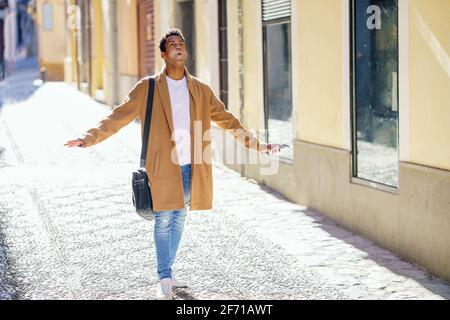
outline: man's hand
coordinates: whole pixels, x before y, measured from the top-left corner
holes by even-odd
[[[64,146],[66,146],[70,148],[75,147],[85,147],[85,144],[83,140],[79,138],[75,140],[71,140],[65,143]]]
[[[260,147],[260,151],[263,152],[273,155],[279,154],[281,149],[281,145],[279,144],[261,144]],[[285,146],[287,145],[282,145]]]

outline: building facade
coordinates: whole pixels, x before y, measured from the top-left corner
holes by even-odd
[[[158,48],[158,38],[168,27],[180,27],[185,34],[190,58],[188,67],[191,73],[208,82],[227,107],[250,129],[261,130],[260,138],[268,142],[286,143],[292,146],[276,157],[265,156],[261,162],[227,163],[226,155],[237,151],[234,144],[223,145],[217,126],[214,133],[215,158],[242,174],[278,191],[292,201],[303,204],[324,214],[343,226],[366,237],[409,261],[417,263],[440,277],[450,280],[450,119],[450,37],[449,1],[435,0],[157,0],[149,1],[85,0],[88,6],[79,6],[83,0],[66,0],[66,17],[75,11],[79,26],[67,31],[65,53],[65,78],[109,105],[117,104],[140,77],[157,72],[163,65]],[[279,171],[274,175],[263,175],[261,168],[276,164]],[[240,158],[250,159],[253,152],[238,147]]]
[[[36,24],[38,36],[38,60],[40,69],[45,69],[45,74],[46,80],[55,81],[60,81],[64,79],[64,58],[66,50],[65,43],[65,5],[64,0],[36,0]]]
[[[115,105],[119,103],[134,84],[142,77],[154,73],[155,67],[154,5],[152,0],[133,0],[129,1],[107,0],[65,0],[67,26],[66,27],[65,74],[65,81],[72,83],[80,89],[97,99],[110,105]]]
[[[240,172],[280,192],[290,199],[319,211],[351,230],[367,237],[380,245],[446,279],[450,279],[450,96],[450,21],[445,13],[450,11],[450,3],[446,1],[401,0],[397,1],[383,0],[352,1],[348,0],[249,1],[229,0],[227,4],[228,23],[228,63],[229,107],[242,117],[245,124],[254,129],[266,129],[266,141],[292,144],[293,148],[281,154],[278,175],[261,176],[261,165],[234,166]],[[204,42],[203,51],[208,51],[208,42]]]
[[[266,141],[291,144],[292,148],[283,151],[279,157],[267,157],[263,164],[227,164],[242,174],[278,191],[294,202],[301,203],[326,215],[345,227],[368,238],[404,258],[422,266],[440,277],[450,280],[450,140],[450,21],[448,17],[450,2],[437,0],[341,0],[337,1],[319,0],[276,1],[272,0],[193,0],[195,27],[195,74],[210,83],[218,96],[226,92],[227,106],[248,128],[265,130],[259,137]],[[277,175],[261,175],[261,168],[279,160],[279,169]],[[216,153],[216,159],[227,163],[225,154],[234,152],[235,146],[231,144]],[[217,134],[215,145],[222,149],[222,136]],[[240,148],[243,157],[249,159],[251,153]],[[170,21],[171,25],[182,26],[182,22]]]

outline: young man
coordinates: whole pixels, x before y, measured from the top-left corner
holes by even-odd
[[[274,154],[280,151],[280,144],[262,144],[230,113],[207,85],[189,74],[185,66],[188,55],[183,34],[177,29],[170,29],[160,40],[161,57],[165,62],[165,68],[155,76],[155,89],[146,168],[152,193],[153,204],[155,213],[154,237],[157,256],[157,271],[160,281],[158,288],[158,298],[172,299],[172,287],[187,286],[175,279],[172,270],[183,229],[188,203],[191,210],[207,210],[212,208],[212,182],[210,141],[204,139],[211,127],[211,120],[215,122],[222,128],[230,131],[234,137],[248,148]],[[69,147],[90,147],[106,139],[139,116],[143,133],[149,80],[147,77],[140,80],[128,94],[124,102],[113,110],[111,114],[100,122],[97,127],[89,130],[80,138],[65,143]]]

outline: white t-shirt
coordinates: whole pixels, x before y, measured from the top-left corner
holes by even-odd
[[[172,110],[174,134],[179,161],[181,166],[191,163],[191,146],[190,123],[189,94],[186,77],[180,80],[174,80],[166,76],[169,92]]]

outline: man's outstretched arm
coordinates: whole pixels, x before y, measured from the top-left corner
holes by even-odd
[[[225,106],[221,100],[217,97],[210,88],[210,96],[211,119],[220,127],[225,130],[231,130],[227,132],[229,132],[241,143],[248,149],[252,149],[259,152],[263,152],[278,153],[280,150],[280,144],[269,144],[261,143],[239,120],[230,112],[226,110]]]
[[[115,107],[111,114],[106,117],[99,122],[98,122],[97,126],[86,131],[82,136],[77,139],[69,141],[64,146],[73,147],[89,147],[101,142],[117,132],[132,121],[137,118],[140,108],[140,104],[143,100],[143,94],[146,94],[146,90],[144,90],[144,82],[141,80],[129,91],[125,99],[119,106]]]

